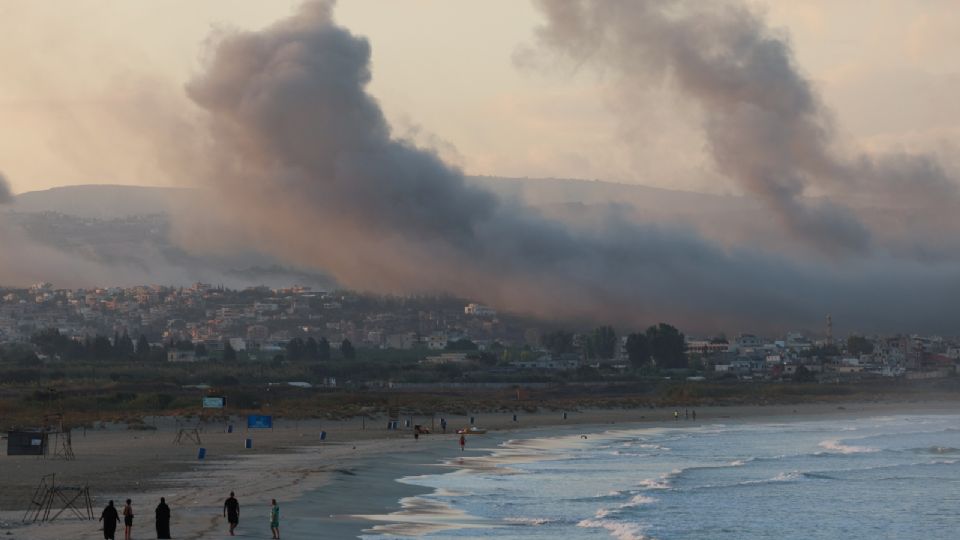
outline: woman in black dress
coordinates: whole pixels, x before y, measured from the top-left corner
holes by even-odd
[[[170,539],[170,510],[163,497],[162,496],[160,502],[156,509],[156,523],[157,539]]]
[[[120,520],[118,513],[112,500],[110,500],[101,515],[100,520],[103,524],[103,532],[105,540],[114,540],[117,524]]]

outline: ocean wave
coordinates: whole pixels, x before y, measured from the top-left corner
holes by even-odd
[[[641,494],[637,494],[632,497],[629,502],[622,504],[619,508],[626,508],[638,506],[643,505],[653,504],[657,502],[657,499]]]
[[[588,528],[601,528],[607,530],[614,539],[621,540],[652,540],[643,534],[643,528],[639,524],[603,519],[584,519],[577,523],[577,527]]]
[[[639,482],[639,486],[646,489],[670,489],[670,483],[662,479],[645,479]]]
[[[818,446],[826,450],[831,453],[850,454],[879,452],[879,449],[868,447],[841,444],[839,440],[835,439],[828,439],[830,440],[821,441]]]
[[[820,473],[794,471],[788,471],[779,473],[772,477],[767,478],[720,484],[710,484],[690,487],[685,489],[690,491],[709,490],[716,490],[751,487],[772,484],[800,482],[810,480],[835,480],[837,479]]]
[[[790,471],[788,472],[782,472],[770,478],[754,480],[747,480],[728,485],[702,486],[711,488],[726,487],[747,486],[786,482],[793,482],[802,480],[806,478],[810,478],[806,474],[799,471]]]
[[[509,523],[518,525],[539,526],[555,521],[547,518],[538,518],[516,517],[508,517],[503,519],[503,521]]]
[[[960,449],[952,447],[934,446],[929,446],[931,447],[914,448],[908,450],[915,453],[940,455],[945,454],[951,454],[960,453]]]
[[[627,502],[618,505],[614,508],[601,508],[596,511],[594,515],[595,519],[601,519],[606,518],[623,510],[640,506],[653,504],[657,502],[657,499],[641,494],[636,494],[630,498]]]

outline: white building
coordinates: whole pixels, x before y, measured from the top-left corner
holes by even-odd
[[[496,311],[490,307],[475,303],[471,303],[464,307],[464,313],[467,315],[477,316],[490,317],[496,316]]]

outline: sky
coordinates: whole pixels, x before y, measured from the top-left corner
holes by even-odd
[[[532,3],[513,0],[414,0],[399,2],[348,0],[337,5],[336,21],[371,41],[373,75],[369,90],[379,101],[396,134],[434,148],[468,174],[525,177],[588,178],[714,193],[742,193],[742,188],[714,172],[688,105],[652,91],[633,103],[643,121],[625,123],[615,109],[619,91],[608,77],[581,66],[543,65],[529,70],[522,60],[543,17]],[[235,0],[165,1],[78,0],[71,2],[0,1],[0,120],[0,167],[15,193],[64,185],[91,183],[175,185],[185,182],[165,165],[164,145],[190,122],[196,109],[183,90],[211,52],[211,35],[235,29],[258,30],[290,14],[300,2]],[[858,1],[799,0],[753,3],[789,40],[799,67],[821,95],[845,144],[875,150],[904,149],[937,153],[945,161],[955,163],[960,132],[960,34],[960,12],[950,0],[878,0],[866,5]]]

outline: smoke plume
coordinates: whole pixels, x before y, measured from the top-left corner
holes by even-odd
[[[8,204],[13,201],[13,196],[8,182],[2,172],[0,172],[0,204]]]
[[[535,0],[547,21],[537,32],[541,47],[567,58],[579,66],[589,66],[613,74],[621,87],[655,87],[666,83],[701,109],[704,137],[719,172],[736,182],[745,192],[765,202],[780,218],[795,237],[831,254],[863,253],[884,243],[857,212],[857,206],[894,207],[915,218],[931,208],[957,210],[957,184],[931,156],[904,154],[842,156],[835,148],[835,136],[829,113],[796,65],[787,37],[769,27],[761,16],[737,1],[704,2],[688,0]],[[616,112],[626,118],[635,113],[631,103],[625,101]]]
[[[939,293],[958,290],[954,268],[927,268],[914,263],[868,257],[844,267],[815,263],[799,264],[748,249],[724,250],[710,244],[691,231],[637,225],[614,210],[577,227],[556,222],[533,209],[465,183],[462,172],[444,163],[435,153],[394,136],[376,100],[366,90],[371,77],[369,43],[334,22],[331,2],[310,2],[289,18],[258,32],[228,32],[217,42],[204,71],[187,86],[188,95],[204,111],[210,137],[210,166],[201,179],[221,196],[222,207],[244,243],[300,266],[323,269],[346,287],[379,292],[443,292],[474,298],[501,308],[555,318],[583,318],[641,324],[670,320],[701,329],[758,325],[768,328],[818,319],[829,310],[839,317],[892,306],[899,301],[932,301],[926,312],[933,318],[947,312]],[[784,44],[764,38],[759,20],[743,11],[726,11],[693,20],[665,16],[652,3],[543,4],[551,20],[543,40],[578,54],[619,54],[622,64],[639,55],[644,64],[675,72],[689,92],[715,113],[707,115],[719,166],[780,209],[792,228],[809,239],[823,239],[828,248],[865,250],[871,239],[860,222],[827,203],[812,203],[800,196],[820,177],[853,184],[848,171],[824,146],[830,132],[812,92],[792,70]],[[907,276],[924,278],[924,290],[907,292],[894,287]],[[895,311],[881,311],[877,325],[903,321]],[[668,41],[666,55],[651,45],[659,39]],[[886,173],[883,162],[869,161],[878,176]],[[643,45],[634,53],[628,41],[636,38]],[[629,23],[613,24],[617,15],[631,18]],[[887,296],[877,297],[877,287],[892,289]],[[713,33],[724,39],[711,45]]]

